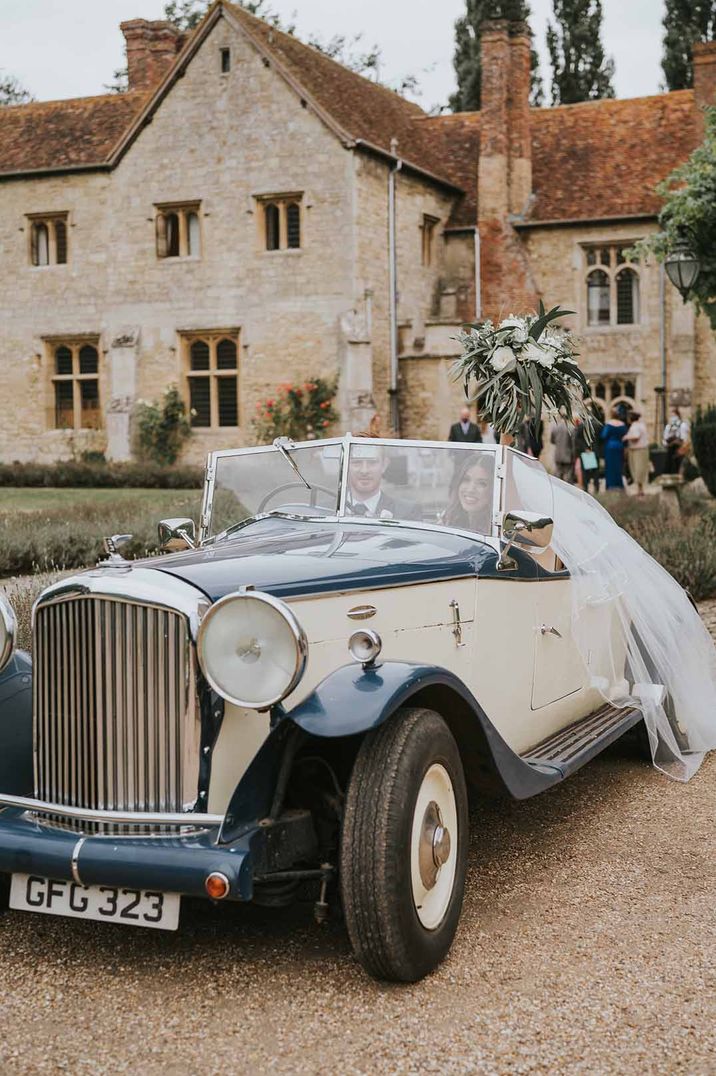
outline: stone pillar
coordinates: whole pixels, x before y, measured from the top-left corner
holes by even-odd
[[[106,457],[111,460],[129,460],[131,456],[131,417],[136,395],[136,373],[137,347],[139,340],[139,328],[127,328],[121,330],[113,337],[107,357],[109,377],[109,399],[106,416],[107,442]]]
[[[128,84],[130,90],[150,90],[162,79],[173,62],[184,41],[184,35],[170,23],[163,21],[151,21],[143,19],[135,19],[119,24],[125,38],[128,72]]]
[[[340,325],[341,353],[340,357],[339,406],[343,431],[349,431],[356,434],[367,430],[376,413],[376,408],[373,393],[373,359],[371,313],[372,294],[367,292],[361,305],[341,316]]]

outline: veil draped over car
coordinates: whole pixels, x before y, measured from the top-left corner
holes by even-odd
[[[686,592],[633,538],[620,528],[594,498],[573,486],[551,477],[555,524],[552,546],[572,576],[572,628],[576,646],[589,671],[593,685],[615,707],[637,707],[642,713],[648,733],[654,765],[675,779],[686,781],[699,769],[705,752],[716,748],[716,647]],[[544,505],[524,503],[525,507],[544,512]]]

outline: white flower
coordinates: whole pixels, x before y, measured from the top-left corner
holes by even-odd
[[[523,349],[522,356],[525,361],[537,362],[544,367],[551,368],[554,364],[556,360],[556,353],[554,349],[548,346],[542,346],[530,340]]]
[[[509,331],[503,335],[503,338],[510,339],[515,343],[522,344],[526,342],[528,338],[528,327],[524,319],[515,316],[511,316],[502,320],[499,326],[498,331],[502,332],[507,329]]]
[[[510,372],[516,368],[516,359],[514,353],[510,347],[504,345],[496,347],[490,358],[490,364],[494,370],[498,373]]]

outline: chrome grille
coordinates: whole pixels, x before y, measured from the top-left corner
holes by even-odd
[[[36,797],[47,802],[97,809],[179,812],[196,798],[200,747],[191,649],[185,616],[172,610],[106,596],[86,595],[60,599],[37,607],[34,628],[34,737]]]

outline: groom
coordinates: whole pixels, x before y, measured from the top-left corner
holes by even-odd
[[[388,462],[384,447],[380,445],[359,444],[352,446],[349,465],[349,494],[346,506],[346,513],[353,516],[381,519],[417,520],[421,517],[416,507],[406,502],[402,502],[386,493],[382,489],[383,478]]]

